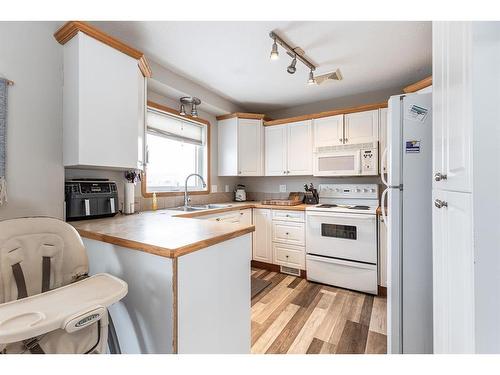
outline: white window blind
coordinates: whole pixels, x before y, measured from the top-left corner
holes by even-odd
[[[147,116],[147,131],[150,133],[171,139],[202,146],[205,145],[206,140],[205,131],[205,127],[188,120],[181,119],[175,116],[166,114],[152,109],[148,109]]]

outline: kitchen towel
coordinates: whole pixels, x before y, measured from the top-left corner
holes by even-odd
[[[6,182],[6,161],[7,121],[7,96],[8,82],[6,79],[0,78],[0,205],[7,201]]]

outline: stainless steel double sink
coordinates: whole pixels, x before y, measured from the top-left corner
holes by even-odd
[[[205,205],[200,205],[182,206],[171,208],[167,208],[170,210],[180,211],[189,212],[207,210],[214,209],[227,208],[233,206],[230,204],[207,204]]]

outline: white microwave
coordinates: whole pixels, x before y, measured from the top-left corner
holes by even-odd
[[[313,176],[365,176],[378,174],[378,147],[376,143],[359,144],[319,147],[315,149],[313,160]]]

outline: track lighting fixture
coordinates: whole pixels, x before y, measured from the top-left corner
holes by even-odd
[[[270,59],[273,60],[277,60],[279,56],[278,47],[277,43],[275,38],[272,46],[272,50],[270,55]]]
[[[198,117],[197,106],[201,104],[201,100],[195,97],[184,97],[180,98],[180,100],[181,104],[179,114],[182,116],[186,116],[185,105],[191,104],[191,111],[190,113],[192,117]]]
[[[268,34],[273,40],[272,50],[270,56],[271,60],[276,60],[278,57],[278,44],[285,49],[287,53],[292,59],[291,63],[287,68],[287,72],[290,74],[294,74],[296,71],[296,64],[298,60],[310,69],[308,84],[312,85],[316,83],[315,77],[313,72],[316,70],[316,66],[312,63],[309,60],[305,55],[305,52],[299,47],[295,47],[293,48],[279,36],[273,31]]]
[[[316,84],[315,78],[314,77],[313,70],[310,70],[308,82],[306,82],[310,85],[312,85]]]
[[[290,64],[287,68],[287,72],[290,74],[294,74],[296,71],[296,65],[297,59],[295,55]]]

